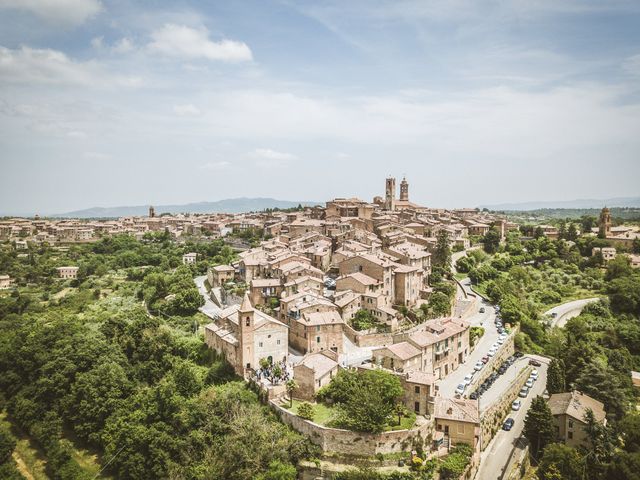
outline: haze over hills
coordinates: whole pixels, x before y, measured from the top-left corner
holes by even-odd
[[[178,205],[154,205],[156,214],[169,213],[240,213],[264,210],[268,208],[275,208],[284,209],[297,207],[298,205],[311,206],[324,203],[321,202],[279,200],[271,198],[243,198],[226,199],[210,202],[205,201]],[[96,207],[63,213],[46,215],[50,217],[89,218],[115,218],[125,216],[142,216],[148,214],[149,205],[140,205],[138,206]]]
[[[491,205],[481,205],[480,208],[485,208],[496,211],[523,211],[545,209],[578,209],[601,208],[605,206],[612,207],[630,207],[635,208],[640,207],[640,197],[615,197],[617,198],[599,199],[581,199],[565,201],[536,201],[517,203],[507,203]]]

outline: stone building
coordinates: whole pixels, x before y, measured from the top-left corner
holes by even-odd
[[[313,400],[319,389],[329,384],[339,371],[338,354],[331,350],[324,350],[320,352],[310,353],[304,356],[302,360],[293,368],[295,380],[299,387],[293,392],[293,397],[309,401]]]
[[[578,391],[554,394],[549,398],[548,403],[550,410],[554,417],[557,438],[572,447],[577,447],[584,444],[589,440],[585,430],[586,426],[585,417],[588,409],[592,410],[597,422],[606,425],[606,413],[604,409],[604,404]]]
[[[599,238],[605,238],[611,236],[611,217],[609,208],[604,207],[600,213],[599,222]]]
[[[183,255],[182,260],[183,264],[187,265],[196,263],[197,259],[197,253],[191,252]]]
[[[59,278],[66,279],[76,279],[79,268],[80,267],[74,266],[65,266],[63,267],[58,267],[57,270]]]
[[[212,267],[208,270],[208,280],[211,287],[214,288],[219,287],[230,281],[234,281],[235,271],[234,267],[227,265],[220,265]]]
[[[247,371],[259,368],[260,359],[266,359],[272,362],[279,362],[287,359],[288,353],[288,327],[283,323],[253,307],[247,293],[245,295],[242,304],[229,307],[221,312],[218,319],[205,327],[205,341],[208,346],[223,356],[231,364],[238,375],[245,376]]]
[[[440,397],[435,397],[434,417],[436,426],[436,432],[442,434],[434,436],[436,441],[444,443],[445,446],[452,447],[459,443],[463,443],[469,445],[475,450],[479,444],[481,432],[480,423],[479,405],[478,400],[458,399],[452,399]]]

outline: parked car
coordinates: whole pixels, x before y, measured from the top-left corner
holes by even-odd
[[[552,318],[556,318],[558,316],[557,312],[552,312],[551,315]]]
[[[527,387],[522,387],[522,388],[519,393],[518,396],[523,398],[527,397],[529,390]]]
[[[471,374],[467,374],[464,378],[463,382],[465,385],[466,386],[470,385],[471,382],[473,378],[473,375]]]
[[[504,339],[503,337],[499,337],[499,339],[497,341],[498,344],[501,345],[504,343]]]
[[[469,398],[472,400],[474,400],[478,399],[479,395],[476,391],[472,392],[469,396]]]
[[[504,334],[506,332],[504,328],[501,326],[499,327],[497,328],[499,329],[497,329],[500,334]]]
[[[466,388],[466,384],[462,383],[458,385],[455,391],[456,394],[458,395],[462,395],[464,392]]]
[[[493,357],[495,354],[497,350],[493,348],[491,348],[488,352],[487,354],[489,357]]]
[[[490,356],[486,355],[482,357],[481,361],[485,364],[489,361],[489,357]]]
[[[508,367],[504,365],[503,365],[498,369],[498,373],[502,375],[503,374],[507,371]]]
[[[479,313],[485,313],[485,309],[486,308],[482,307],[479,309]]]
[[[525,386],[529,388],[533,387],[534,382],[533,378],[530,378],[526,381]]]
[[[511,405],[512,410],[517,411],[521,408],[521,400],[514,400],[512,403],[512,407]]]
[[[476,371],[480,371],[484,366],[484,362],[482,361],[477,361],[474,367],[475,372]]]
[[[509,418],[504,422],[503,426],[503,430],[508,431],[510,431],[512,428],[515,422],[513,418]]]
[[[523,355],[523,353],[518,351],[514,353],[514,357],[517,358],[521,358]]]
[[[530,378],[534,378],[532,379],[536,380],[538,379],[538,371],[534,369],[530,374]]]
[[[532,360],[529,360],[529,365],[536,366],[536,367],[540,367],[541,365],[542,364],[538,361],[534,359],[530,359]]]

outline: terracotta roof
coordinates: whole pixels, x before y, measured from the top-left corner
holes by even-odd
[[[312,353],[305,356],[301,361],[301,362],[294,367],[294,373],[297,367],[304,366],[314,371],[316,378],[324,376],[336,367],[339,364],[322,353]]]
[[[402,342],[394,344],[382,348],[385,348],[402,360],[407,360],[413,358],[421,353],[416,347],[411,344],[407,342]]]
[[[480,422],[478,400],[458,399],[452,399],[441,397],[436,397],[434,412],[434,417],[444,419],[474,423],[476,424]]]
[[[573,391],[564,393],[552,394],[548,401],[549,406],[553,415],[559,415],[566,414],[577,420],[584,422],[584,417],[588,409],[592,410],[596,419],[601,422],[605,419],[606,414],[604,408],[604,404],[578,391]]]

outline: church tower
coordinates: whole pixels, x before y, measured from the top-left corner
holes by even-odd
[[[400,201],[404,201],[408,202],[409,200],[409,186],[405,176],[401,182],[400,187]]]
[[[149,218],[154,218],[155,216],[155,208],[152,206],[150,206],[149,209]]]
[[[243,301],[238,311],[238,322],[239,330],[238,334],[239,346],[239,363],[242,367],[242,374],[246,368],[258,368],[254,363],[254,342],[255,320],[255,312],[250,300],[248,293],[245,293]]]
[[[605,238],[611,235],[611,219],[610,210],[606,207],[604,207],[601,212],[599,220],[599,238]]]
[[[390,177],[386,179],[385,200],[385,210],[395,210],[395,203],[396,185],[396,181],[394,177]]]

